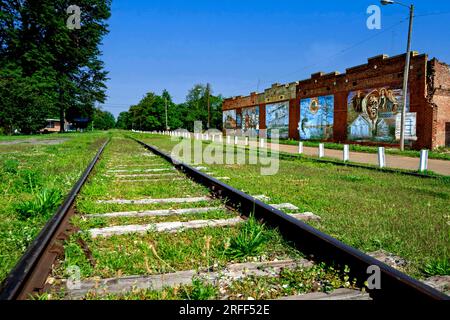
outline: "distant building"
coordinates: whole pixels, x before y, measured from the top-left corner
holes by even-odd
[[[336,71],[328,73],[318,72],[303,80],[284,84],[275,83],[270,87],[259,93],[253,92],[246,96],[240,96],[224,99],[222,107],[224,115],[233,112],[240,114],[245,108],[257,108],[259,116],[259,137],[266,137],[269,129],[282,128],[286,138],[295,139],[318,139],[322,141],[331,141],[339,143],[363,143],[369,145],[389,144],[394,147],[399,145],[399,132],[397,133],[395,120],[403,97],[403,78],[406,54],[395,56],[380,55],[366,59],[367,63],[348,68],[342,74]],[[417,116],[405,121],[405,134],[407,145],[418,150],[423,148],[432,149],[444,146],[450,146],[450,65],[434,59],[429,59],[428,55],[412,52],[407,96],[408,113],[412,113]],[[369,118],[360,117],[367,113],[367,101],[363,104],[363,94],[378,99],[377,116],[377,122],[373,123]],[[329,125],[319,119],[313,125],[307,122],[312,118],[308,115],[322,111],[326,114],[330,126],[330,133],[323,134],[314,127],[315,125]],[[310,102],[318,97],[328,97],[324,103],[312,104]],[[275,110],[274,105],[286,105],[285,109]],[[301,102],[309,99],[308,104]],[[353,96],[352,101],[347,100]]]
[[[42,129],[38,131],[41,133],[49,133],[60,132],[61,127],[61,123],[60,119],[46,119],[47,123],[47,125]],[[73,125],[66,121],[65,120],[64,126],[64,130],[67,131],[73,131],[74,129]]]

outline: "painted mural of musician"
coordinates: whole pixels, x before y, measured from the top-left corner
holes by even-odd
[[[402,99],[402,89],[393,89],[385,87],[366,90],[359,90],[354,92],[350,92],[348,98],[348,134],[350,140],[361,141],[372,141],[395,142],[395,118],[400,109],[400,102]]]

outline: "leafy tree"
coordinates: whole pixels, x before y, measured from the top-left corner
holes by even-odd
[[[194,121],[201,121],[206,128],[208,117],[208,98],[210,106],[210,128],[222,129],[222,104],[223,100],[222,96],[214,96],[210,85],[196,85],[187,93],[186,102],[179,104],[174,103],[168,91],[164,90],[160,97],[152,92],[148,93],[137,105],[131,106],[128,112],[122,112],[119,116],[116,127],[124,129],[147,130],[166,130],[166,105],[167,107],[167,125],[171,130],[182,129],[194,130]]]
[[[210,106],[210,128],[214,128],[221,129],[222,125],[222,103],[223,99],[220,95],[216,96],[212,95],[212,90],[210,85],[196,84],[188,93],[186,99],[187,115],[185,125],[187,129],[191,131],[193,130],[195,121],[201,121],[204,127],[208,125],[208,99]],[[219,117],[221,121],[218,121]]]
[[[116,128],[121,129],[128,130],[132,129],[131,123],[130,114],[129,112],[121,112],[118,117],[117,120],[116,124]]]
[[[95,108],[94,111],[93,118],[91,124],[91,129],[100,130],[107,130],[111,129],[115,127],[115,119],[111,112],[101,110],[100,108]]]
[[[73,2],[65,0],[19,1],[0,0],[0,70],[6,70],[0,79],[2,88],[10,87],[13,83],[27,92],[27,107],[32,109],[26,114],[39,118],[34,119],[38,124],[44,115],[54,117],[56,108],[62,121],[66,112],[68,121],[76,117],[91,117],[94,111],[94,103],[105,101],[105,88],[106,74],[103,63],[100,59],[101,54],[99,47],[102,38],[107,32],[106,20],[110,17],[111,0],[77,0],[77,4],[81,9],[81,30],[71,30],[65,25],[68,17],[66,10]],[[25,94],[19,90],[1,90],[0,101],[1,111],[9,120],[9,127],[16,126],[24,132],[30,129],[21,127],[27,124],[20,112],[14,110],[13,104],[6,105],[6,101],[17,101]]]

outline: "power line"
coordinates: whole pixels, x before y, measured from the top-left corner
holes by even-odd
[[[450,11],[446,11],[448,12],[434,12],[426,13],[418,15],[414,15],[414,18],[421,17],[432,16],[441,15],[445,15],[450,14]]]
[[[304,70],[314,67],[318,65],[324,61],[333,59],[342,54],[373,39],[393,29],[408,20],[410,18],[405,18],[394,24],[371,36],[357,42],[349,46],[326,58],[320,60],[312,64],[308,65],[289,73],[279,76],[278,79],[293,75],[298,73]],[[258,88],[261,83],[265,83],[264,84],[277,82],[277,80],[271,80],[261,81],[261,79],[258,79]],[[246,89],[251,88],[249,85]]]

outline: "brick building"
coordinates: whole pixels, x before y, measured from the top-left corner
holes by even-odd
[[[405,59],[405,55],[391,57],[381,55],[368,59],[367,64],[348,68],[344,74],[337,72],[327,73],[317,72],[308,79],[283,85],[275,84],[261,93],[252,93],[248,96],[241,96],[225,99],[223,105],[224,130],[232,134],[270,136],[273,129],[279,129],[280,137],[293,139],[327,141],[376,145],[398,145],[403,92],[402,88]],[[450,144],[450,66],[435,59],[429,60],[426,54],[412,53],[409,83],[407,110],[405,126],[406,143],[416,149],[425,148],[434,148]]]

